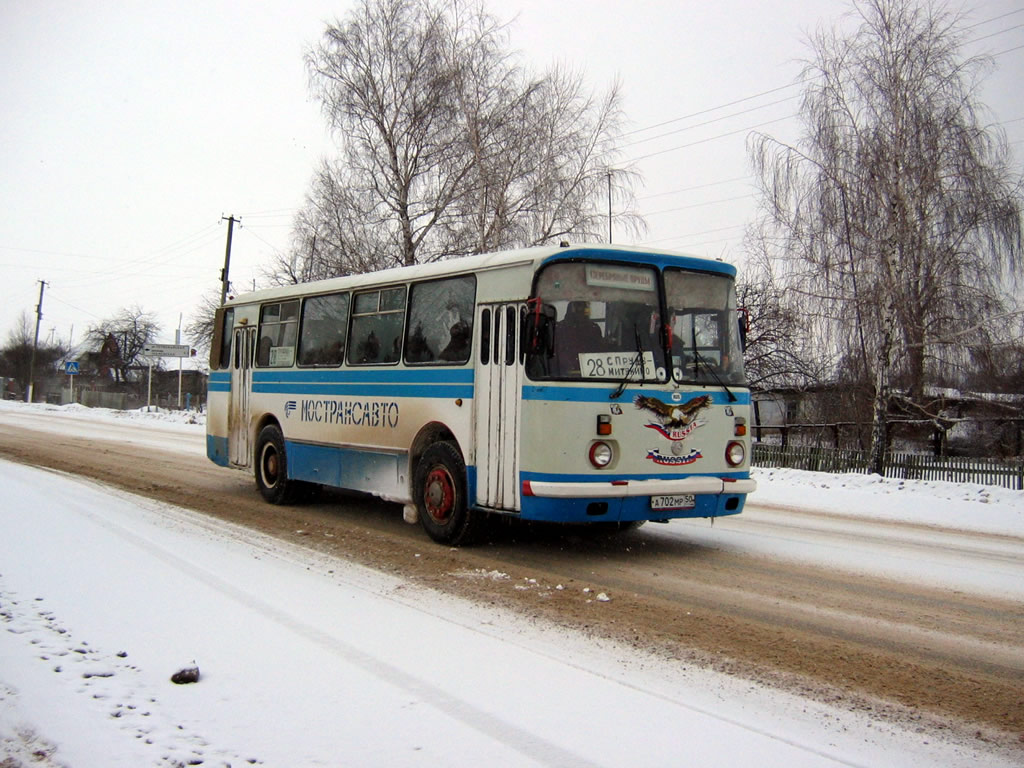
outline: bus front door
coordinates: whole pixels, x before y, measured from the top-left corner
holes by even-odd
[[[520,508],[520,492],[518,482],[519,465],[520,397],[524,374],[523,357],[520,352],[521,319],[526,310],[523,303],[480,305],[478,318],[481,346],[476,359],[475,392],[474,396],[476,456],[476,503],[488,508],[516,511]]]
[[[231,383],[228,428],[229,432],[229,461],[233,466],[247,467],[251,465],[252,455],[250,428],[250,398],[252,383],[252,370],[256,340],[256,328],[238,328],[234,330],[234,352],[231,371]]]

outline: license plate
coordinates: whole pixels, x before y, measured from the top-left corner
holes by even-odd
[[[678,495],[660,495],[651,497],[651,508],[655,510],[663,510],[690,509],[694,508],[696,503],[694,494],[682,494]]]

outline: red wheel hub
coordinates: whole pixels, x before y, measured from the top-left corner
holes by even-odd
[[[435,522],[443,524],[449,520],[453,511],[455,503],[455,491],[454,484],[450,475],[444,468],[439,467],[430,471],[426,478],[424,489],[424,504],[427,512]]]

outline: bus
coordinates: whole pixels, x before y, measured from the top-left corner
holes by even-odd
[[[735,301],[735,268],[720,261],[643,248],[565,244],[474,256],[263,290],[232,298],[217,311],[210,360],[207,427],[207,456],[218,465],[252,471],[260,494],[273,505],[293,502],[321,485],[366,492],[402,505],[406,522],[419,522],[434,541],[455,546],[478,539],[492,516],[620,528],[677,518],[711,518],[739,513],[756,484],[750,477],[750,400],[742,360],[743,323]]]

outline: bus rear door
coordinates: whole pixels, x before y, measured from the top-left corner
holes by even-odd
[[[250,420],[250,400],[252,385],[252,373],[257,331],[255,327],[249,328],[242,327],[234,329],[234,354],[232,364],[228,427],[229,431],[229,460],[232,465],[246,467],[251,466],[252,450],[249,424]]]

